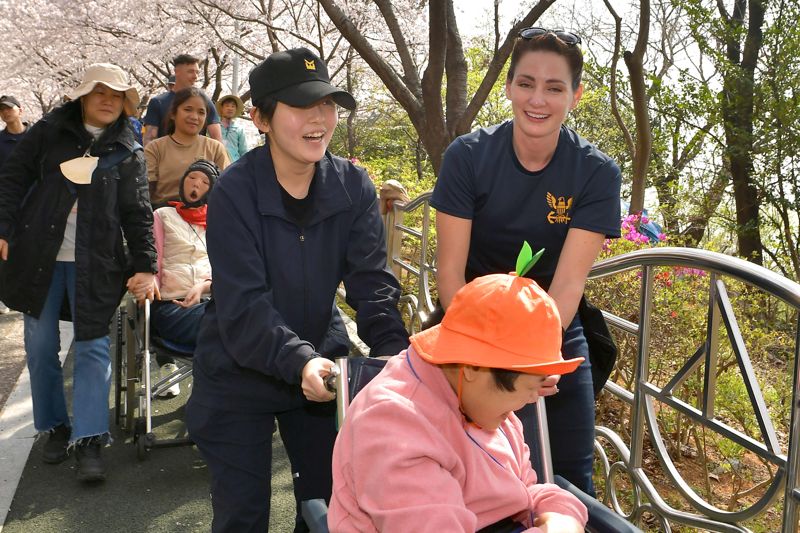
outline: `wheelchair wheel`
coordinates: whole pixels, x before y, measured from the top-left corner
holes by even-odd
[[[125,408],[124,403],[125,396],[124,393],[124,386],[126,382],[126,378],[123,357],[124,359],[124,312],[121,305],[115,312],[113,323],[116,334],[115,353],[116,357],[115,366],[115,423],[118,427]]]
[[[141,435],[135,439],[137,460],[142,461],[146,459],[147,447],[146,449],[145,435]]]
[[[147,434],[140,435],[136,442],[137,459],[140,461],[144,461],[147,457],[147,453],[154,445],[156,439],[154,433],[145,433]]]
[[[137,344],[136,319],[137,310],[135,301],[129,299],[122,314],[124,335],[123,370],[125,382],[122,386],[124,393],[122,400],[121,417],[124,417],[124,430],[129,433],[135,433],[136,411],[139,404],[139,383],[141,378],[137,358],[139,348]]]

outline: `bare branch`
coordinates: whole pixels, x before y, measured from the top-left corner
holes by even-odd
[[[393,11],[391,1],[387,0],[375,0],[375,3],[383,16],[393,40],[398,53],[403,70],[403,78],[410,91],[420,99],[422,95],[421,85],[417,70],[417,67],[411,55],[408,44],[399,25],[398,21]]]
[[[501,46],[495,51],[482,81],[469,103],[463,115],[456,126],[455,131],[462,133],[468,132],[472,123],[483,105],[497,80],[513,48],[513,44],[521,29],[531,26],[556,0],[540,0],[537,4],[510,30]]]
[[[418,97],[409,89],[391,66],[383,59],[359,30],[333,0],[318,0],[330,19],[361,57],[380,78],[390,92],[409,113],[422,113],[422,104]]]
[[[633,159],[635,152],[634,142],[629,129],[624,122],[620,113],[618,105],[617,78],[617,67],[620,54],[621,44],[621,18],[616,12],[608,0],[603,0],[605,5],[615,22],[615,33],[614,48],[610,70],[610,103],[612,115],[621,131],[626,145],[629,157]]]

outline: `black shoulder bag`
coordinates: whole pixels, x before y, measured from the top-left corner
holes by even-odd
[[[595,398],[597,398],[613,370],[618,354],[618,349],[601,310],[589,303],[583,295],[579,303],[578,312],[588,346]]]

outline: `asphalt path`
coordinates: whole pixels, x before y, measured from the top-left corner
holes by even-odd
[[[108,467],[108,480],[95,486],[79,483],[75,476],[75,460],[71,458],[59,465],[46,465],[41,460],[42,439],[34,443],[20,479],[4,524],[0,524],[1,533],[138,532],[209,532],[212,517],[208,470],[197,449],[191,446],[150,450],[144,460],[139,460],[131,437],[114,425],[114,391],[112,386],[109,415],[114,442],[103,451]],[[292,492],[289,461],[276,433],[273,444],[272,510],[269,531],[290,533],[293,529],[295,508]],[[0,360],[0,393],[7,397],[14,378],[23,369],[21,320],[18,314],[3,315],[0,325],[2,336],[0,351],[8,356]],[[154,431],[158,437],[167,438],[186,434],[182,418],[185,403],[190,391],[190,383],[183,382],[180,396],[172,400],[155,402]],[[71,390],[72,356],[70,352],[65,363],[66,387]]]

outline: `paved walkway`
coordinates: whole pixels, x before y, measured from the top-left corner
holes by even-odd
[[[91,531],[114,532],[209,532],[212,516],[208,488],[208,470],[194,447],[152,449],[144,461],[138,461],[131,438],[113,425],[113,389],[110,413],[114,443],[104,451],[109,467],[109,476],[106,483],[94,486],[78,483],[75,477],[75,463],[71,458],[60,465],[45,465],[40,459],[42,441],[34,442],[28,373],[24,371],[0,413],[0,532],[5,533],[65,533]],[[271,532],[289,532],[293,530],[294,510],[289,463],[279,439],[275,439]],[[182,394],[174,400],[155,402],[154,407],[157,411],[154,421],[157,435],[168,437],[183,433],[182,412],[190,388],[182,383]],[[15,326],[6,329],[0,324],[3,339],[2,350],[22,350],[21,319],[5,319]],[[71,356],[64,354],[66,361],[67,388],[71,387]],[[69,346],[71,339],[70,327],[62,330],[62,346]]]

